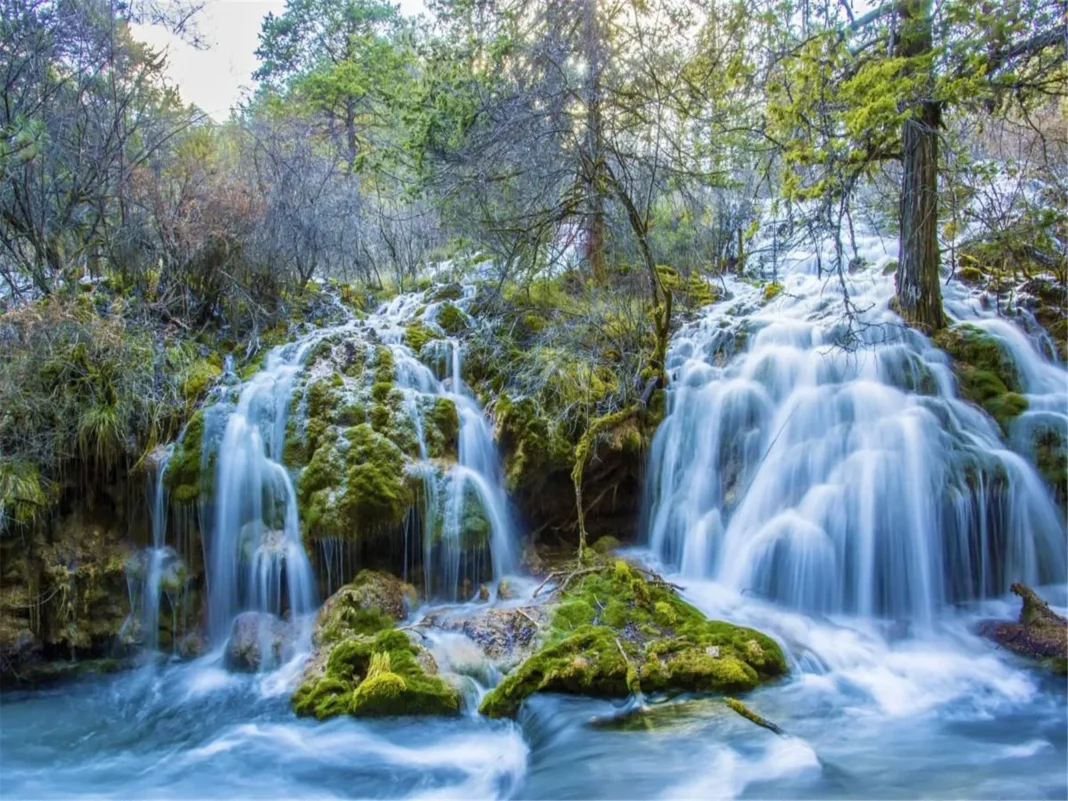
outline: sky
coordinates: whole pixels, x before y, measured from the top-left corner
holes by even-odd
[[[206,0],[203,10],[196,17],[197,27],[208,47],[196,50],[159,26],[135,26],[134,36],[155,48],[166,52],[168,78],[178,87],[184,101],[194,104],[218,121],[227,120],[231,110],[254,85],[252,74],[259,64],[254,54],[263,17],[269,12],[280,13],[284,10],[285,0]],[[422,0],[400,0],[401,10],[407,14],[418,14],[423,8]]]

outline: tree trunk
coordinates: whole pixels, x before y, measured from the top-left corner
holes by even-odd
[[[588,209],[587,230],[587,258],[596,284],[604,284],[608,278],[604,252],[606,226],[604,195],[605,190],[603,140],[601,105],[601,74],[603,62],[601,35],[596,17],[597,7],[594,0],[585,0],[584,41],[588,72],[585,86],[587,163],[593,167],[586,174],[586,189]]]
[[[356,116],[354,99],[350,96],[345,99],[345,119],[346,141],[348,160],[348,170],[351,175],[355,171],[358,147],[356,131],[356,125],[355,118]]]
[[[935,331],[946,325],[940,292],[937,196],[938,129],[941,122],[940,103],[923,99],[903,126],[902,139],[903,172],[900,199],[900,219],[899,262],[896,277],[896,302],[898,311],[909,323],[928,331]],[[899,52],[905,58],[924,57],[932,52],[932,35],[928,0],[902,0],[897,8],[901,24]]]

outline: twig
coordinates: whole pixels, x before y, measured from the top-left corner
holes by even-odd
[[[540,628],[538,621],[533,618],[522,609],[517,607],[516,611],[521,615],[530,621],[536,628]]]
[[[735,712],[755,724],[780,735],[784,735],[783,730],[774,723],[759,715],[752,711],[741,702],[733,698],[728,697],[724,699],[726,704]]]
[[[562,574],[562,571],[554,571],[548,574],[548,575],[535,590],[532,595],[532,597],[537,596],[540,590],[554,578]]]

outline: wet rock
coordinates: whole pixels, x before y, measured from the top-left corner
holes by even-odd
[[[389,623],[405,620],[418,598],[414,587],[389,574],[364,569],[349,583],[330,596],[319,611],[313,636],[316,643],[336,641],[352,636],[378,631]]]
[[[280,664],[292,656],[295,632],[291,624],[269,613],[249,611],[241,614],[235,618],[225,652],[225,664],[231,670],[245,672],[256,672],[267,667]]]
[[[477,644],[487,658],[501,666],[515,665],[533,653],[539,628],[548,621],[550,614],[544,607],[531,606],[522,608],[508,608],[484,607],[461,611],[447,610],[428,616],[428,621],[432,626],[448,631],[462,633]]]
[[[1046,602],[1029,587],[1016,583],[1011,586],[1011,591],[1022,599],[1022,607],[1018,621],[983,621],[978,628],[980,634],[1017,654],[1037,661],[1059,675],[1068,675],[1068,621],[1051,610]]]
[[[312,637],[314,650],[305,667],[304,680],[321,677],[325,672],[326,663],[333,646],[340,642],[393,627],[395,623],[406,618],[417,597],[414,587],[389,574],[363,569],[352,582],[344,586],[327,599],[318,613]]]
[[[207,649],[206,643],[201,633],[195,631],[189,633],[182,637],[178,644],[178,655],[183,659],[189,660],[194,659],[206,653]]]

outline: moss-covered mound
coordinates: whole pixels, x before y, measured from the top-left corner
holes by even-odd
[[[419,715],[457,715],[460,708],[460,692],[427,669],[427,663],[418,659],[425,654],[424,650],[410,641],[404,632],[386,629],[375,634],[344,640],[332,649],[321,677],[307,680],[299,687],[291,701],[296,714],[322,719],[344,714],[359,716]]]
[[[296,486],[305,536],[310,540],[337,540],[353,542],[399,530],[421,491],[424,479],[410,468],[425,456],[443,464],[455,459],[460,423],[455,405],[447,398],[402,389],[395,383],[396,358],[391,348],[342,337],[322,340],[309,354],[306,374],[296,388],[282,456],[288,467],[302,468]]]
[[[763,681],[784,674],[788,668],[781,650],[772,639],[754,630],[710,620],[678,596],[669,585],[656,578],[649,578],[633,567],[619,560],[574,573],[565,583],[541,647],[483,699],[479,712],[492,717],[513,716],[525,698],[536,692],[558,692],[604,696],[624,696],[633,692],[737,692],[752,689]]]
[[[981,407],[994,418],[1006,433],[1013,420],[1027,408],[1027,399],[1020,394],[1021,385],[1014,364],[992,336],[973,326],[962,324],[941,331],[934,338],[935,344],[950,355],[961,395],[965,399]]]
[[[335,593],[320,610],[313,639],[316,650],[305,671],[303,682],[292,697],[293,710],[299,715],[323,719],[344,714],[360,716],[415,715],[450,715],[459,713],[460,699],[459,692],[436,674],[437,668],[428,651],[411,641],[405,633],[394,628],[396,622],[404,617],[416,594],[412,587],[386,574],[363,570],[353,582]]]

